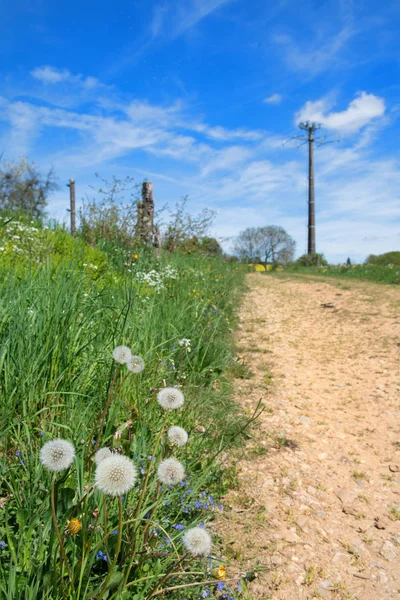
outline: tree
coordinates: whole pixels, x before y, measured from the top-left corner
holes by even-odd
[[[6,210],[19,211],[31,217],[43,217],[48,197],[57,187],[54,174],[52,168],[44,177],[33,163],[29,163],[26,158],[22,158],[18,163],[12,162],[0,163],[0,210]]]
[[[191,215],[186,210],[186,205],[189,199],[186,195],[176,204],[175,211],[171,213],[170,220],[166,225],[161,226],[162,232],[162,243],[165,248],[171,251],[184,246],[190,240],[196,238],[197,242],[205,237],[213,223],[215,216],[215,212],[210,209],[205,208],[198,215]]]
[[[234,247],[234,252],[241,260],[254,263],[261,262],[265,264],[270,263],[285,263],[293,260],[295,248],[295,242],[291,236],[281,227],[273,225],[272,226],[248,228],[240,233],[236,240]]]
[[[79,211],[80,222],[79,233],[86,243],[99,246],[110,245],[121,246],[127,249],[135,248],[135,233],[137,214],[137,202],[139,195],[139,184],[136,184],[132,178],[128,176],[121,180],[114,177],[109,181],[105,180],[96,173],[96,177],[101,181],[101,187],[97,190],[98,198],[94,199],[86,198]]]

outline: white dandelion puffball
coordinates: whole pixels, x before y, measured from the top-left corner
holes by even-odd
[[[132,354],[130,349],[126,346],[117,346],[113,351],[113,357],[115,361],[121,364],[129,363],[127,362],[132,358]]]
[[[71,442],[63,439],[57,439],[48,442],[40,449],[40,462],[48,469],[55,472],[64,470],[69,468],[73,462],[75,457],[75,449]]]
[[[160,390],[157,396],[157,401],[164,409],[171,410],[177,409],[183,406],[184,402],[184,396],[182,392],[176,388],[171,387],[167,387]]]
[[[179,461],[174,458],[169,458],[160,462],[157,472],[158,478],[160,482],[166,485],[175,485],[180,482],[185,478],[185,468]]]
[[[211,553],[212,545],[212,541],[211,537],[208,532],[204,529],[200,527],[195,527],[186,531],[183,537],[183,543],[186,550],[190,553],[196,556],[199,555],[208,555]]]
[[[131,357],[126,363],[128,370],[132,372],[133,373],[139,373],[143,371],[145,367],[145,363],[143,359],[139,356],[131,356]]]
[[[126,493],[135,485],[137,478],[137,471],[135,466],[129,458],[123,455],[111,453],[111,456],[103,459],[97,466],[95,477],[95,486],[106,495],[115,496],[121,496]]]
[[[105,459],[111,456],[112,456],[112,454],[111,450],[107,447],[102,447],[104,448],[100,448],[95,454],[94,457],[96,465],[98,465]]]
[[[167,434],[169,441],[179,447],[183,447],[187,443],[188,439],[188,433],[182,428],[178,426],[171,426],[168,430]]]

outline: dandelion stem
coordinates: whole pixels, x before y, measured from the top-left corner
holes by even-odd
[[[160,500],[162,496],[158,497],[159,491],[160,491],[161,483],[162,482],[158,481],[154,496],[154,499],[155,505],[150,512],[149,521],[147,524],[144,535],[144,545],[146,546],[148,542],[151,520],[159,505]]]
[[[118,497],[119,515],[118,532],[116,549],[112,565],[110,567],[106,578],[98,596],[97,600],[101,600],[106,590],[110,580],[113,572],[117,563],[121,547],[122,535],[123,518],[122,509],[122,500],[120,496]]]
[[[61,569],[61,579],[62,577],[62,564],[65,563],[70,581],[72,589],[74,591],[74,586],[72,574],[70,568],[65,551],[63,540],[58,526],[56,513],[55,500],[55,484],[56,476],[54,476],[52,480],[51,497],[51,506],[53,522],[54,527],[59,543],[60,547]]]
[[[149,596],[148,595],[148,600],[154,597],[171,591],[193,587],[207,585],[218,584],[220,580],[213,580],[203,581],[199,582],[179,585],[169,587],[161,590],[155,591]],[[236,578],[226,579],[223,580],[225,583],[237,581],[237,576]]]
[[[138,502],[134,516],[135,521],[138,521],[143,500],[145,495],[153,461],[150,462],[148,470],[147,470],[141,493]],[[137,523],[134,532],[133,548],[131,557],[125,576],[122,590],[124,588],[128,580],[135,556],[137,547],[137,541],[136,543],[137,534],[137,530],[140,523]],[[164,432],[164,427],[162,427],[158,435],[152,452],[152,456],[155,456],[163,434]]]

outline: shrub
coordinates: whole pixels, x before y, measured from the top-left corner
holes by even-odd
[[[301,266],[327,266],[328,263],[323,254],[317,253],[311,255],[309,254],[305,254],[300,257],[296,260],[294,264]]]

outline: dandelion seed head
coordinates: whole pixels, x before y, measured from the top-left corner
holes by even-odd
[[[184,446],[188,440],[188,435],[186,431],[182,428],[178,426],[171,426],[168,430],[167,435],[170,442],[180,447]]]
[[[143,371],[145,367],[145,363],[143,359],[139,356],[131,356],[131,358],[126,362],[128,370],[132,372],[133,373],[139,373]]]
[[[169,458],[160,462],[157,472],[158,478],[160,482],[166,485],[175,485],[184,479],[185,475],[185,468],[179,461],[174,458]]]
[[[113,351],[113,357],[115,361],[121,364],[129,363],[127,362],[132,358],[132,354],[130,349],[126,346],[117,346]]]
[[[177,409],[183,406],[184,402],[184,396],[182,392],[176,388],[171,387],[167,387],[160,390],[157,396],[157,401],[164,409],[171,410]]]
[[[63,439],[56,439],[48,442],[43,445],[40,451],[40,461],[49,470],[56,472],[64,470],[70,467],[74,460],[75,456],[75,449],[71,442]]]
[[[211,537],[208,532],[204,529],[199,527],[195,527],[186,531],[183,537],[183,543],[186,550],[190,553],[196,556],[199,555],[206,555],[210,554],[212,546],[212,542]]]
[[[95,453],[94,458],[96,465],[98,465],[105,459],[113,455],[112,454],[112,453],[108,447],[104,447],[102,448],[101,448]]]
[[[103,459],[97,466],[95,477],[95,483],[97,488],[101,490],[104,494],[114,496],[121,496],[129,491],[135,485],[137,478],[137,471],[135,466],[129,458],[123,455],[111,453],[111,456]]]

